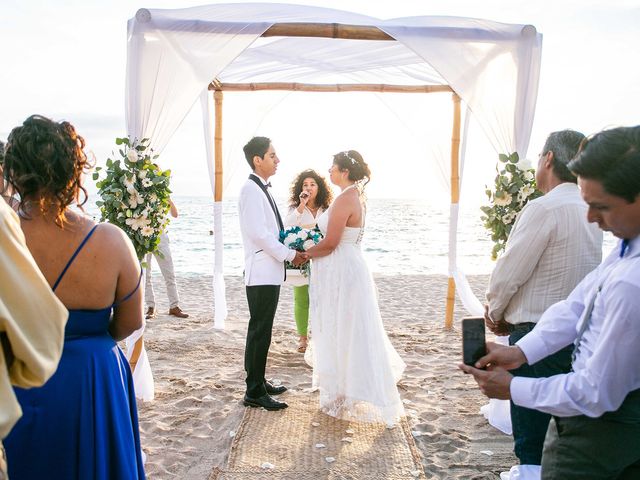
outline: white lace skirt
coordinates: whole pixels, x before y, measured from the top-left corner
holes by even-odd
[[[310,327],[312,344],[311,353],[313,372],[313,387],[319,389],[321,410],[329,415],[351,421],[395,423],[405,411],[396,386],[406,365],[392,346],[385,332],[379,311],[376,288],[359,246],[355,244],[340,244],[332,254],[314,260],[310,280]]]

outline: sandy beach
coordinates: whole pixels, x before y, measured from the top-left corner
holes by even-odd
[[[158,317],[148,322],[145,340],[155,380],[156,400],[138,404],[142,446],[147,456],[146,471],[150,480],[171,479],[207,480],[214,466],[225,468],[232,439],[244,412],[241,401],[244,390],[243,353],[248,311],[241,277],[226,277],[228,313],[225,330],[213,329],[212,277],[178,278],[182,309],[191,314],[188,319],[180,319],[166,315],[168,309],[162,277],[154,273]],[[408,420],[421,456],[427,479],[495,479],[517,462],[512,452],[512,439],[490,426],[478,410],[488,401],[478,390],[474,381],[459,371],[461,337],[459,319],[466,314],[460,305],[456,304],[456,322],[452,331],[443,329],[446,277],[437,275],[405,275],[399,276],[375,276],[383,321],[392,343],[407,364],[405,373],[398,386],[406,407]],[[311,370],[296,351],[297,339],[293,317],[292,288],[283,285],[275,323],[266,376],[282,381],[290,389],[298,391],[311,387]],[[488,276],[469,277],[472,287],[480,298],[485,288]]]

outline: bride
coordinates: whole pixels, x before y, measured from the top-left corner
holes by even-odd
[[[331,182],[342,190],[326,212],[319,217],[318,224],[325,238],[306,252],[313,262],[310,284],[310,323],[312,338],[313,387],[320,390],[320,406],[323,412],[340,419],[368,422],[395,423],[404,411],[396,384],[406,366],[391,344],[384,330],[378,306],[376,289],[360,247],[365,221],[365,206],[361,194],[370,176],[369,167],[357,151],[349,150],[335,155],[329,172]]]

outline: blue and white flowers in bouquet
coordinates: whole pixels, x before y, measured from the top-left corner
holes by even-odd
[[[280,232],[280,241],[289,248],[299,251],[305,251],[312,247],[321,241],[323,236],[318,228],[309,229],[296,226],[287,228],[286,230]],[[286,262],[286,269],[299,270],[304,277],[308,277],[310,266],[308,262],[298,268],[289,262]]]

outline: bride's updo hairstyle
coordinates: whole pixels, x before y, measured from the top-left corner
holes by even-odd
[[[354,150],[349,150],[340,152],[334,155],[333,163],[342,171],[347,170],[349,171],[349,180],[356,182],[361,182],[363,188],[370,180],[371,173],[369,167],[362,157],[361,154]]]
[[[85,142],[72,125],[65,121],[59,123],[38,115],[33,115],[11,131],[5,148],[4,175],[9,184],[20,196],[20,210],[26,211],[25,207],[30,203],[37,205],[43,214],[53,213],[59,226],[63,225],[65,208],[74,202],[80,207],[87,201],[87,193],[82,184],[82,175],[91,166],[83,150]],[[81,193],[84,198],[80,200]]]

